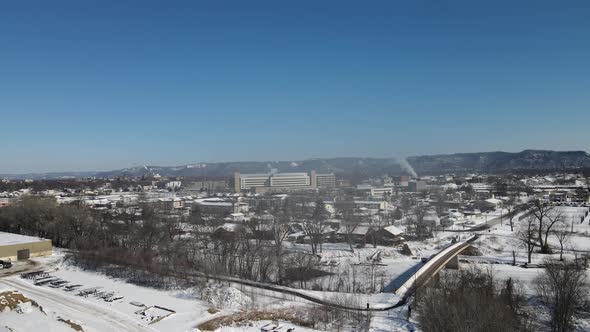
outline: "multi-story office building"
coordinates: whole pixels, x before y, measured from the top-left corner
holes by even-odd
[[[336,187],[336,178],[334,174],[330,174],[317,174],[315,175],[316,179],[316,186],[319,188],[331,188]],[[314,173],[313,171],[312,174]]]
[[[371,196],[376,197],[383,197],[386,195],[393,195],[393,188],[391,187],[380,187],[378,188],[371,188]]]
[[[317,174],[312,170],[311,175],[307,173],[273,173],[251,174],[241,174],[237,172],[234,175],[234,188],[235,192],[240,192],[243,190],[254,190],[259,192],[273,190],[314,189],[320,187],[335,187],[336,183],[334,174]]]
[[[248,189],[262,187],[266,187],[270,185],[269,174],[246,174],[240,175],[238,172],[239,181],[241,189]]]
[[[278,173],[270,175],[270,187],[310,187],[311,183],[309,174],[305,173]]]

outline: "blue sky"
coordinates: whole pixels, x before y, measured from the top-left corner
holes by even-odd
[[[0,1],[0,173],[12,173],[71,170],[106,170],[142,164],[171,165],[202,161],[283,160],[340,156],[387,156],[500,150],[517,151],[527,148],[590,150],[587,127],[590,119],[590,1],[157,1],[55,1]]]

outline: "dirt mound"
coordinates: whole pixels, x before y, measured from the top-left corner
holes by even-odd
[[[14,291],[6,291],[0,293],[0,312],[16,310],[20,313],[25,313],[31,311],[31,307],[40,307],[37,303],[18,292]]]
[[[224,326],[233,326],[238,327],[243,326],[253,321],[269,320],[274,321],[278,320],[289,321],[295,324],[306,327],[310,327],[314,324],[308,318],[308,312],[292,308],[290,309],[284,309],[273,311],[246,311],[226,316],[219,317],[198,325],[198,329],[204,331],[213,331]]]

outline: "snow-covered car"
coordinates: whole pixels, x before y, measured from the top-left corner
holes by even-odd
[[[12,262],[9,260],[0,260],[0,269],[7,268],[13,267],[12,266]]]

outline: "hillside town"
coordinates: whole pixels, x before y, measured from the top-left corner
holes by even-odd
[[[178,308],[166,308],[175,312],[153,326],[160,330],[187,323],[200,330],[216,330],[253,322],[290,326],[301,319],[301,327],[324,330],[355,329],[376,331],[412,328],[416,323],[409,314],[417,289],[431,287],[432,274],[447,275],[451,271],[492,268],[497,278],[521,279],[524,294],[532,297],[535,291],[527,283],[544,269],[546,259],[553,257],[570,258],[587,268],[590,245],[590,203],[589,178],[579,172],[528,175],[510,174],[450,174],[433,176],[389,175],[363,179],[357,183],[333,173],[282,173],[275,168],[262,173],[244,174],[237,171],[231,176],[211,178],[166,177],[155,174],[140,177],[39,180],[3,180],[0,184],[0,260],[11,266],[0,274],[19,275],[35,272],[45,279],[32,278],[34,285],[19,280],[19,287],[39,288],[50,283],[57,288],[85,285],[85,274],[110,276],[129,286],[135,284],[162,292],[193,292],[190,298],[208,308],[209,314],[179,318]],[[270,300],[277,312],[292,307],[298,318],[277,316],[287,323],[279,323],[274,319],[253,319],[246,314]],[[446,259],[447,251],[464,242],[460,253]],[[314,317],[309,306],[325,309],[325,317]],[[125,295],[108,295],[121,305],[125,303]],[[525,301],[522,308],[538,311],[537,306]],[[238,311],[245,316],[242,320],[232,320]],[[544,214],[546,225],[537,225]],[[590,327],[578,319],[577,326]],[[275,304],[277,293],[283,299]]]
[[[317,1],[162,0],[38,1],[0,1],[0,332],[590,332],[590,146],[587,132],[590,119],[590,0],[452,1],[327,0]]]

